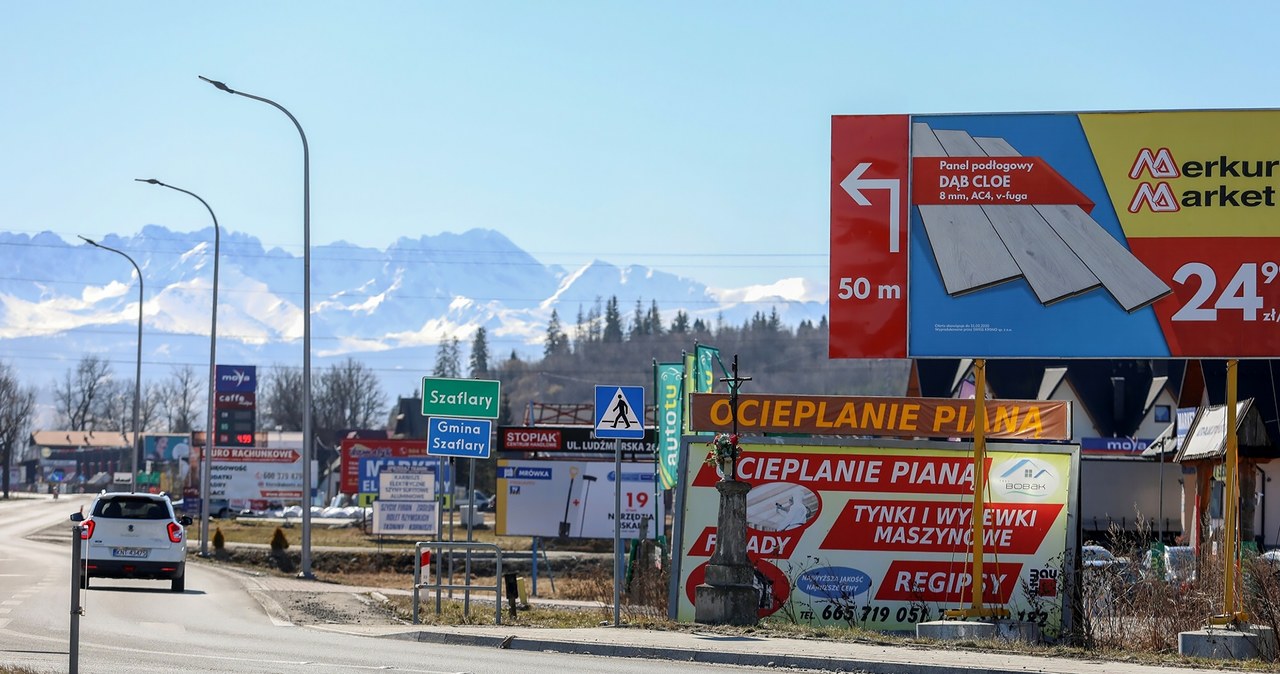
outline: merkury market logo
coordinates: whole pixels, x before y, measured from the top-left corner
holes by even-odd
[[[992,468],[991,488],[993,492],[1006,497],[1025,497],[1035,499],[1048,498],[1057,492],[1059,484],[1059,477],[1051,464],[1025,456],[1012,458]]]
[[[1144,172],[1150,179],[1139,183],[1127,209],[1131,213],[1138,213],[1144,206],[1154,213],[1177,212],[1184,208],[1211,207],[1275,207],[1275,186],[1267,185],[1261,189],[1233,189],[1226,179],[1247,179],[1272,178],[1280,165],[1280,160],[1236,159],[1223,154],[1213,159],[1188,161],[1178,164],[1169,148],[1152,149],[1144,147],[1137,154],[1129,173],[1130,180],[1142,180]],[[1169,181],[1180,178],[1217,179],[1224,181],[1215,188],[1201,189],[1187,189],[1177,193]]]

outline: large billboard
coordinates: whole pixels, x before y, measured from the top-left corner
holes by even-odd
[[[1280,356],[1280,233],[1276,187],[1280,179],[1280,110],[1095,113],[837,116],[832,119],[830,353],[833,358],[908,357],[1233,358]]]
[[[913,630],[918,622],[941,618],[942,610],[968,606],[972,595],[970,565],[974,465],[971,452],[945,443],[863,442],[853,446],[744,444],[738,467],[739,478],[752,486],[746,497],[748,557],[754,565],[760,617],[779,612],[802,624],[853,625],[881,631]],[[1016,619],[1038,622],[1048,634],[1059,630],[1066,591],[1062,574],[1070,541],[1069,504],[1074,503],[1077,459],[1068,446],[989,444],[985,467],[990,493],[984,511],[984,597],[988,603],[1006,607]],[[716,546],[719,498],[716,469],[691,450],[681,484],[686,484],[676,541],[680,555],[677,618],[685,622],[694,618],[694,595]]]
[[[661,535],[664,514],[661,498],[655,497],[655,462],[624,462],[619,476],[612,461],[499,460],[497,471],[497,507],[495,528],[497,535],[536,536],[550,538],[612,538],[614,534],[614,513],[620,477],[621,499],[620,529],[622,538],[638,539],[642,521],[648,520],[645,526],[648,539]]]

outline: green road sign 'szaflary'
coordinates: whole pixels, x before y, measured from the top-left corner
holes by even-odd
[[[497,419],[499,415],[500,389],[500,382],[496,380],[482,380],[424,377],[422,386],[423,416],[457,417],[487,419]]]

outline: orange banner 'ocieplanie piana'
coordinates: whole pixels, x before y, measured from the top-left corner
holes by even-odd
[[[925,437],[972,437],[974,430],[974,399],[833,396],[770,394],[739,394],[736,426],[741,433],[777,433],[823,435],[856,435],[918,438]],[[986,404],[986,436],[993,439],[1048,440],[1066,440],[1070,438],[1070,407],[1067,401],[989,400]],[[735,426],[729,394],[720,393],[697,393],[692,395],[691,426],[694,431],[729,431]]]

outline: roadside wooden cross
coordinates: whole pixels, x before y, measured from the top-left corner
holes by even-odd
[[[738,361],[738,355],[735,353],[731,367],[732,376],[718,379],[726,383],[729,389],[732,425],[731,437],[732,441],[731,459],[733,468],[733,473],[736,477],[736,463],[739,451],[737,442],[738,432],[738,404],[739,400],[738,393],[743,383],[749,381],[753,378],[739,376]]]

